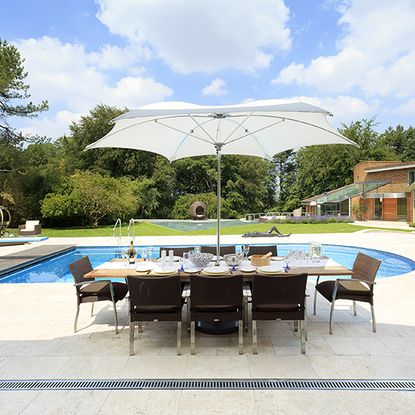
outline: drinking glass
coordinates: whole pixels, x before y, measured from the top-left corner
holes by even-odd
[[[188,265],[190,252],[184,252],[183,255],[183,265],[186,266]]]
[[[249,252],[249,247],[250,249],[249,245],[243,245],[243,249],[244,257],[247,257]]]

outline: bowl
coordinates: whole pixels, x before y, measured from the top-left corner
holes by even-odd
[[[191,252],[189,256],[190,261],[197,267],[199,268],[203,268],[207,266],[212,260],[214,256],[213,254],[209,253],[195,252]]]
[[[230,267],[234,267],[233,266],[237,267],[240,265],[244,258],[244,254],[242,253],[240,254],[228,254],[224,255],[224,260],[226,264]]]
[[[263,255],[253,255],[250,257],[251,261],[251,265],[256,267],[263,266],[269,266],[270,264],[270,257],[263,258]]]

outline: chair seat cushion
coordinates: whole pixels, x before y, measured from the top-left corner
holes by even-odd
[[[279,312],[300,311],[301,309],[298,304],[260,304],[256,306],[255,307],[254,311],[269,312]]]
[[[196,312],[208,312],[206,313],[213,312],[231,312],[238,311],[238,306],[236,305],[197,305],[199,306],[191,307],[191,311]]]
[[[81,297],[89,297],[93,296],[103,300],[107,299],[111,301],[111,296],[110,292],[109,283],[105,281],[94,281],[90,283],[81,287],[79,291]],[[125,283],[117,282],[112,283],[114,294],[114,299],[116,302],[122,300],[126,295],[128,291],[128,287]]]
[[[372,291],[364,284],[358,281],[354,281],[350,280],[351,281],[339,282],[336,297],[336,299],[364,300],[365,298],[372,297]],[[336,280],[331,280],[329,281],[324,281],[320,283],[316,286],[316,290],[322,295],[329,301],[331,302],[333,297],[333,291],[335,286]]]
[[[175,312],[180,311],[180,307],[176,305],[151,305],[145,306],[141,305],[143,306],[135,306],[134,309],[134,313],[171,313]]]

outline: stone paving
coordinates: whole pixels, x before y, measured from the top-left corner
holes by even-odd
[[[316,317],[309,311],[307,354],[301,356],[299,339],[289,322],[266,322],[258,324],[259,354],[253,355],[251,349],[251,330],[244,335],[245,355],[238,355],[236,335],[212,336],[197,333],[197,355],[190,355],[188,333],[183,329],[183,356],[176,356],[174,323],[146,323],[142,334],[135,333],[135,356],[128,356],[127,302],[118,303],[121,330],[117,336],[114,331],[112,306],[104,302],[96,305],[94,317],[90,317],[90,305],[82,305],[77,334],[72,332],[75,309],[74,287],[70,284],[0,284],[0,378],[259,378],[394,378],[398,379],[415,378],[415,272],[401,276],[379,279],[375,289],[375,307],[378,326],[377,333],[372,333],[368,306],[358,304],[358,316],[354,318],[350,302],[338,302],[334,316],[334,334],[328,335],[328,321],[329,303],[320,297]],[[362,414],[414,413],[415,392],[289,391],[42,391],[38,392],[0,392],[0,414],[205,414]],[[294,235],[278,242],[307,242],[311,240],[388,250],[415,259],[415,234],[398,232],[366,231],[350,234]],[[215,243],[214,237],[140,238],[143,244]],[[113,245],[112,238],[87,239],[54,238],[45,244]],[[266,243],[270,240],[228,237],[223,238],[223,243]],[[311,278],[308,289],[312,294],[314,282]]]

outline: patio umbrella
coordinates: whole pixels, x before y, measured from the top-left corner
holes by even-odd
[[[182,102],[163,102],[149,105],[129,111],[113,120],[115,126],[107,135],[86,147],[86,149],[116,147],[143,150],[159,154],[172,161],[187,157],[216,154],[217,158],[217,247],[218,260],[220,253],[221,173],[221,154],[234,154],[256,156],[271,160],[274,155],[285,150],[312,145],[335,144],[355,144],[329,125],[326,118],[330,113],[324,109],[305,103],[282,103],[278,100],[265,100],[227,106],[203,106]]]

